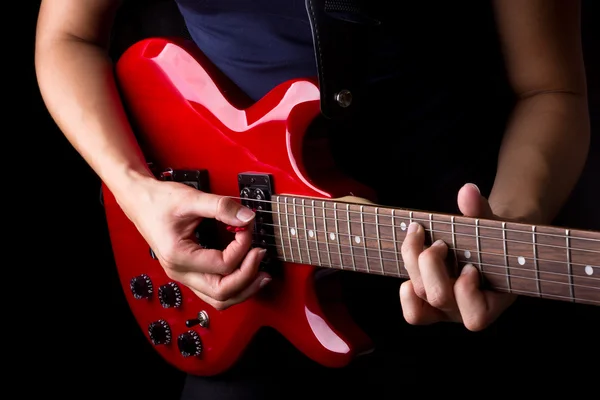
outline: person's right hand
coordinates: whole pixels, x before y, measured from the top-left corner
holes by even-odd
[[[229,226],[240,227],[246,226],[253,221],[255,215],[251,210],[230,198],[202,192],[181,183],[152,180],[139,185],[117,200],[124,212],[134,224],[153,250],[168,277],[190,288],[198,297],[218,310],[223,310],[250,297],[271,280],[267,273],[259,271],[259,265],[266,250],[258,248],[250,250],[252,238],[252,229],[235,233],[235,238],[223,251],[202,248],[196,239],[195,230],[203,218],[213,218]]]

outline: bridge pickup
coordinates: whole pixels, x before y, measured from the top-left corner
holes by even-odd
[[[260,266],[265,270],[269,264],[269,273],[273,272],[272,267],[277,257],[277,247],[275,239],[275,234],[271,198],[273,191],[273,182],[272,175],[246,172],[238,175],[238,185],[240,193],[241,204],[255,211],[256,215],[253,230],[253,247],[260,247],[268,250]]]
[[[169,181],[181,183],[204,192],[210,192],[208,174],[208,170],[178,169],[174,169],[168,168],[163,171],[158,173],[154,171],[155,175],[162,181]],[[214,219],[210,219],[204,218],[195,231],[195,235],[199,245],[205,248],[218,248],[218,242],[216,232],[216,223]],[[154,252],[150,249],[151,256],[156,259]]]
[[[207,170],[175,170],[170,168],[158,174],[158,178],[164,181],[172,181],[182,183],[201,191],[206,192],[210,192],[208,174]]]

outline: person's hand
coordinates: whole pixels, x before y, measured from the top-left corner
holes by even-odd
[[[425,233],[424,228],[415,222],[409,226],[407,235],[402,245],[402,254],[410,279],[400,286],[400,296],[404,317],[408,323],[415,325],[425,325],[445,321],[463,323],[468,330],[475,331],[483,330],[498,318],[516,299],[515,295],[484,290],[480,289],[481,278],[478,271],[472,264],[468,264],[463,268],[459,277],[452,276],[445,261],[449,249],[443,241],[437,241],[424,251]],[[462,214],[469,217],[497,219],[488,202],[480,193],[478,188],[472,184],[467,184],[458,192],[458,205]]]
[[[196,239],[195,230],[203,218],[212,218],[232,227],[244,227],[253,221],[255,214],[249,209],[230,198],[202,192],[180,183],[152,180],[136,187],[132,192],[118,200],[121,207],[153,250],[168,277],[190,288],[198,297],[218,310],[223,310],[250,297],[271,280],[265,272],[259,271],[259,265],[266,250],[257,248],[250,250],[252,238],[252,229],[235,233],[235,238],[223,251],[202,248]]]

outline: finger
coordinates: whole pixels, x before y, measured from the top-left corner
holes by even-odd
[[[201,247],[195,242],[191,240],[182,241],[172,256],[168,261],[174,265],[181,272],[199,272],[224,275],[228,274],[237,269],[248,253],[252,242],[252,231],[240,231],[235,234],[234,238],[223,251],[212,249],[205,249]]]
[[[419,269],[426,296],[427,302],[433,307],[450,314],[458,315],[458,310],[454,296],[453,283],[449,275],[447,266],[445,261],[448,251],[448,247],[442,240],[438,240],[430,247],[419,255],[418,261]]]
[[[241,292],[236,296],[229,299],[225,301],[220,301],[213,299],[206,295],[198,291],[192,290],[198,297],[206,303],[210,305],[217,310],[222,311],[234,305],[241,303],[246,300],[253,296],[268,283],[270,279],[265,280],[261,279],[258,279],[248,287]]]
[[[415,293],[412,281],[405,281],[400,288],[400,299],[404,317],[407,322],[412,325],[426,325],[446,320],[447,318],[443,312],[433,307]]]
[[[425,237],[424,229],[420,224],[413,222],[408,226],[407,234],[401,246],[401,252],[405,267],[409,276],[416,294],[423,299],[427,298],[423,285],[419,269],[418,258],[424,247]]]
[[[505,310],[516,300],[517,296],[510,294],[496,292],[484,290],[480,290],[480,278],[479,271],[471,264],[467,264],[463,269],[454,287],[455,296],[465,327],[472,331],[479,331],[484,329],[497,319],[504,310]]]
[[[206,218],[212,218],[232,226],[245,226],[254,219],[255,213],[247,207],[243,206],[232,198],[199,191],[196,191],[194,200],[183,206],[182,213],[193,213]]]
[[[237,270],[226,276],[190,273],[183,277],[183,282],[185,285],[198,291],[217,301],[224,302],[234,297],[248,287],[254,284],[258,289],[258,285],[265,279],[270,279],[267,273],[259,272],[260,261],[264,258],[266,250],[257,248],[250,251]]]
[[[457,200],[459,209],[462,214],[468,217],[473,217],[486,218],[491,219],[495,217],[487,199],[481,195],[479,188],[474,184],[468,183],[459,190]]]

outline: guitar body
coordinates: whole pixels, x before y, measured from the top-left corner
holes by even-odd
[[[316,152],[307,154],[312,139],[307,136],[310,125],[319,115],[319,92],[314,80],[293,80],[280,85],[254,105],[222,77],[195,47],[187,42],[163,39],[148,39],[134,45],[119,59],[116,72],[123,98],[147,160],[158,170],[191,171],[206,170],[211,193],[240,197],[239,173],[251,172],[270,175],[275,193],[288,193],[309,198],[334,198],[352,195],[373,199],[369,190],[342,176],[331,167],[331,160]],[[256,296],[243,303],[220,311],[203,302],[186,287],[170,280],[135,227],[124,214],[107,188],[103,187],[105,210],[118,273],[130,307],[139,325],[160,355],[179,370],[196,375],[215,375],[227,370],[237,361],[261,327],[273,327],[306,355],[324,366],[341,367],[348,364],[357,354],[370,350],[372,345],[369,339],[355,324],[341,302],[334,275],[320,280],[315,279],[316,267],[304,264],[280,263],[273,281]],[[159,289],[165,285],[177,286],[178,305],[165,308],[159,300]],[[214,238],[224,244],[233,238],[226,227],[217,225]],[[145,286],[146,297],[135,296],[132,287],[135,278],[138,289]],[[202,324],[186,325],[186,321],[197,319],[200,312],[204,319]],[[319,169],[318,180],[308,172],[312,169]],[[148,332],[152,324],[154,337]],[[195,354],[182,354],[182,349]]]

